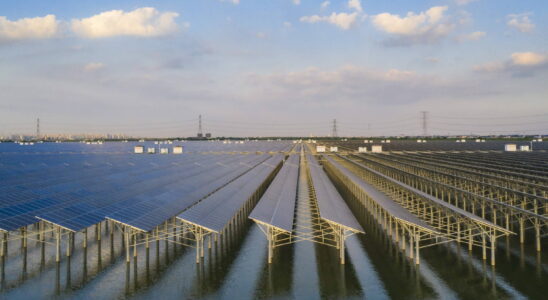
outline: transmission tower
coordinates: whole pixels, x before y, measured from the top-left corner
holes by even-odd
[[[201,137],[203,136],[202,127],[202,117],[203,116],[199,115],[199,121],[198,136]]]
[[[40,120],[41,119],[37,118],[36,125],[36,139],[40,139]]]
[[[332,137],[336,137],[338,136],[337,129],[337,123],[336,119],[333,119]]]
[[[426,137],[428,133],[427,129],[428,115],[428,111],[421,111],[422,121],[422,126],[423,136]]]

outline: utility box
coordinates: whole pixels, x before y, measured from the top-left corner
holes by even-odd
[[[173,154],[182,154],[183,152],[183,146],[177,146],[173,147]]]
[[[369,140],[364,140],[364,143],[369,143]]]
[[[367,148],[365,147],[358,147],[358,153],[365,153],[367,152]]]
[[[137,154],[143,154],[144,152],[144,146],[135,146],[134,149],[134,153]]]
[[[461,143],[465,143],[467,141],[465,139],[461,139]]]
[[[387,143],[391,143],[391,140],[387,139],[389,140],[384,141]]]
[[[505,144],[505,151],[512,152],[513,152],[517,151],[517,147],[516,144]]]
[[[326,151],[326,146],[317,146],[316,148],[316,152],[321,153],[325,153]]]
[[[530,146],[528,145],[520,145],[519,149],[521,150],[519,151],[531,151],[530,148]]]
[[[150,154],[154,154],[156,152],[155,149],[156,148],[150,147],[148,148],[147,149],[147,153]]]
[[[336,146],[331,146],[330,148],[330,152],[338,152],[338,147]]]
[[[382,145],[373,145],[371,149],[371,152],[376,153],[381,153],[382,151]]]
[[[160,148],[160,154],[167,154],[169,153],[169,149],[167,148]]]

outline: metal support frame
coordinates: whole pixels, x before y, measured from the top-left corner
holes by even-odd
[[[348,160],[340,160],[341,164],[386,194],[396,202],[423,221],[434,228],[437,232],[425,232],[423,228],[411,224],[400,224],[404,227],[414,226],[408,230],[408,237],[415,241],[415,247],[417,249],[454,241],[459,242],[463,239],[467,238],[469,242],[469,247],[476,245],[486,248],[483,240],[485,235],[494,240],[498,237],[514,233],[486,222],[479,222],[473,219],[468,218],[454,210],[448,208],[414,193],[367,170],[355,164]],[[354,195],[358,198],[363,197],[359,191],[353,191]],[[424,232],[420,236],[416,234],[417,230]],[[493,250],[491,264],[495,263]],[[374,210],[379,211],[383,209],[379,207]],[[423,241],[421,246],[416,241]],[[341,180],[344,182],[351,182],[348,180]],[[497,247],[494,243],[490,247]]]

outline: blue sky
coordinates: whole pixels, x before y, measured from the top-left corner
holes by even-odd
[[[248,0],[158,1],[0,1],[0,135],[34,132],[34,120],[40,116],[44,133],[108,132],[141,135],[189,135],[195,133],[197,114],[204,115],[204,127],[215,135],[325,135],[330,133],[332,119],[337,118],[340,135],[420,134],[420,111],[429,111],[429,132],[437,134],[548,132],[548,3],[544,1],[449,0],[445,1],[334,1],[288,0],[254,1]]]

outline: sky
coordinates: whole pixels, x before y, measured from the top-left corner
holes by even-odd
[[[0,2],[0,134],[34,134],[38,117],[43,134],[70,133],[122,133],[137,136],[191,136],[198,131],[198,115],[202,115],[204,132],[211,132],[215,136],[324,136],[332,133],[334,118],[337,123],[337,133],[342,136],[395,135],[415,135],[423,133],[422,111],[427,111],[427,134],[548,134],[548,2],[540,0],[447,0],[443,1],[375,0],[316,1],[308,0],[181,0],[117,1],[19,0]]]

